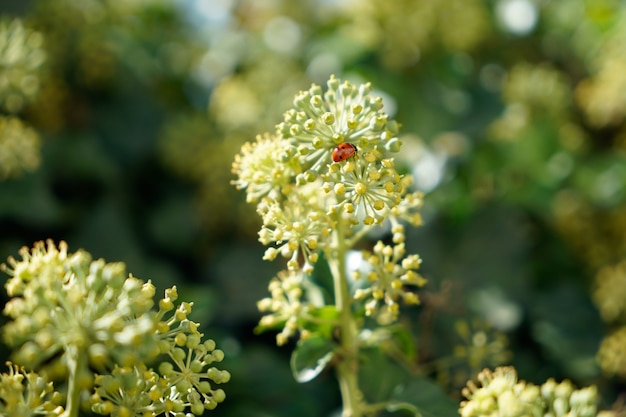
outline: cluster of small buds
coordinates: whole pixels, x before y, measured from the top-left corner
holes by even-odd
[[[162,362],[159,367],[159,372],[172,388],[169,400],[180,404],[185,408],[189,408],[194,415],[201,415],[206,410],[212,410],[225,399],[224,389],[212,387],[211,382],[218,385],[230,381],[230,373],[224,370],[220,370],[211,365],[216,362],[221,362],[225,356],[222,350],[216,348],[215,341],[208,339],[202,343],[200,338],[190,336],[186,338],[177,338],[177,347],[168,352],[172,362]]]
[[[598,397],[597,388],[592,386],[576,390],[568,380],[558,383],[551,379],[539,386],[522,381],[518,381],[516,370],[512,367],[499,367],[493,371],[486,369],[480,372],[477,378],[481,386],[477,386],[473,381],[469,381],[462,393],[468,399],[461,402],[460,415],[464,417],[501,416],[521,417],[526,416],[561,417],[596,417]],[[606,417],[612,413],[605,413]]]
[[[304,199],[302,189],[297,193],[298,199],[295,194],[281,203],[275,201],[265,200],[259,204],[257,210],[263,220],[263,225],[259,233],[259,239],[261,243],[268,245],[273,243],[277,245],[268,248],[265,253],[264,260],[274,260],[278,254],[288,259],[287,266],[289,270],[296,270],[300,268],[300,259],[303,263],[302,269],[308,273],[312,272],[313,266],[318,259],[320,250],[324,249],[331,233],[331,220],[320,209],[314,210],[314,200],[307,205],[302,203]]]
[[[331,160],[331,151],[343,142],[355,145],[361,151],[398,151],[400,143],[396,137],[398,127],[395,122],[390,122],[387,115],[382,111],[383,105],[381,97],[371,97],[371,85],[367,83],[356,87],[347,81],[342,82],[332,75],[327,83],[328,89],[324,94],[320,86],[314,85],[307,91],[301,91],[294,99],[294,108],[284,113],[284,121],[277,126],[277,132],[291,144],[287,154],[298,161],[306,174],[305,181],[313,181]]]
[[[616,375],[622,378],[626,378],[626,356],[625,352],[626,348],[626,326],[623,325],[605,337],[602,341],[596,356],[597,361],[604,372],[610,375]]]
[[[223,351],[217,349],[214,341],[210,339],[202,341],[204,335],[198,331],[199,324],[189,320],[188,315],[192,312],[193,303],[183,302],[176,308],[174,303],[178,297],[176,286],[165,291],[165,297],[159,302],[159,306],[157,331],[159,339],[158,345],[161,353],[169,357],[170,361],[162,362],[159,366],[159,372],[168,384],[173,388],[167,400],[178,403],[183,408],[189,408],[193,414],[200,415],[206,409],[213,409],[226,398],[222,389],[212,387],[210,381],[217,385],[230,381],[230,373],[224,370],[220,370],[211,365],[216,362],[221,362],[224,357]]]
[[[338,203],[331,208],[331,213],[336,210],[343,210],[349,217],[351,223],[356,224],[362,223],[367,225],[378,224],[388,217],[391,209],[395,208],[401,201],[412,181],[409,176],[401,177],[395,169],[393,159],[377,159],[376,152],[372,151],[362,154],[361,158],[348,161],[341,165],[336,164],[330,165],[328,174],[322,176],[325,181],[323,185],[324,190],[335,195]]]
[[[274,201],[281,200],[284,195],[289,195],[292,179],[297,171],[297,167],[284,158],[288,144],[280,136],[266,134],[257,136],[256,141],[252,143],[247,142],[243,145],[239,154],[235,156],[232,169],[238,175],[238,179],[232,182],[239,189],[246,189],[246,197],[248,202],[255,203],[266,197]]]
[[[90,398],[93,412],[103,415],[133,416],[152,417],[168,412],[182,412],[185,408],[167,399],[171,390],[167,384],[156,372],[146,369],[145,365],[141,364],[133,367],[115,367],[109,375],[98,375],[95,379],[95,391]]]
[[[57,416],[61,416],[64,412],[64,408],[60,405],[63,398],[61,394],[55,391],[52,382],[48,382],[42,377],[32,372],[25,372],[23,368],[17,366],[7,362],[9,368],[9,372],[0,374],[0,415],[5,416],[21,416],[26,417],[30,416],[43,415],[52,417]]]
[[[454,345],[454,357],[461,360],[465,363],[472,369],[480,369],[485,366],[496,366],[504,363],[510,360],[511,356],[511,352],[507,349],[508,341],[506,334],[495,330],[486,322],[481,320],[460,320],[455,323],[454,329],[456,334],[459,338],[461,343]],[[463,380],[467,378],[466,374],[463,378]]]
[[[10,258],[2,267],[11,277],[6,284],[7,293],[13,298],[6,304],[4,313],[14,319],[5,325],[4,337],[8,345],[19,348],[14,355],[17,362],[39,370],[49,377],[70,377],[69,385],[83,392],[95,389],[91,398],[93,411],[102,414],[125,416],[148,416],[171,413],[177,416],[187,410],[197,415],[214,408],[225,399],[224,391],[210,385],[228,382],[230,374],[211,365],[225,357],[212,340],[203,341],[203,334],[198,331],[198,324],[188,320],[193,304],[184,302],[174,305],[178,297],[176,286],[165,291],[165,297],[158,303],[159,311],[153,311],[155,290],[152,284],[128,275],[123,263],[106,263],[101,259],[94,261],[88,253],[82,250],[70,254],[65,241],[56,246],[50,239],[46,244],[38,241],[30,251],[27,247],[20,250],[21,260]],[[167,355],[172,362],[161,362],[158,374],[146,366],[160,355]],[[76,368],[68,369],[70,363],[76,363]],[[100,374],[94,377],[94,370]]]
[[[303,291],[303,285],[304,273],[297,271],[280,271],[277,276],[270,281],[269,288],[271,296],[260,300],[257,304],[259,311],[266,313],[270,313],[262,317],[259,324],[259,329],[282,327],[282,331],[275,337],[279,346],[284,344],[299,331],[306,334],[306,330],[302,328],[303,317],[305,317],[309,309],[308,305],[301,302]]]
[[[53,358],[47,366],[53,369],[58,354],[73,346],[79,347],[87,353],[88,363],[83,364],[98,370],[104,369],[114,362],[124,364],[131,363],[155,356],[158,352],[154,335],[156,322],[152,310],[155,289],[153,285],[128,275],[123,263],[106,263],[101,259],[94,261],[88,253],[82,250],[69,254],[66,242],[60,242],[58,249],[50,239],[46,245],[42,242],[37,242],[31,250],[25,247],[20,250],[21,261],[11,258],[1,267],[11,276],[5,286],[11,300],[5,305],[4,314],[14,319],[4,327],[4,340],[9,346],[18,347],[15,357],[16,362],[36,367]]]
[[[419,304],[419,299],[413,289],[426,285],[426,280],[416,272],[421,263],[420,257],[414,254],[405,257],[405,246],[403,242],[390,247],[379,241],[374,247],[373,252],[363,251],[362,256],[367,267],[353,271],[353,279],[357,282],[362,279],[366,279],[368,283],[366,287],[357,289],[353,297],[357,300],[365,300],[365,311],[367,316],[375,316],[380,324],[388,324],[396,320],[399,312],[399,303],[401,299],[405,304]]]

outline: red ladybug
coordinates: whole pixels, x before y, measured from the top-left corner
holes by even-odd
[[[356,154],[358,148],[354,145],[349,143],[343,142],[334,149],[332,153],[332,159],[335,163],[343,161],[351,157]]]

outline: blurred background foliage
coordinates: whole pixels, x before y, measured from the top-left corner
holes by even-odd
[[[402,319],[412,331],[401,346],[382,346],[386,354],[364,366],[363,375],[374,375],[380,365],[414,377],[396,396],[419,396],[431,415],[455,415],[461,387],[481,369],[506,363],[516,366],[521,379],[539,383],[550,377],[571,379],[580,386],[597,383],[607,407],[626,391],[626,5],[620,0],[151,0],[23,0],[0,4],[0,254],[15,255],[19,247],[46,238],[68,241],[71,250],[82,248],[109,261],[124,261],[135,276],[151,280],[162,290],[176,283],[182,298],[196,302],[195,318],[226,353],[224,368],[232,372],[225,403],[212,414],[228,416],[320,416],[337,412],[341,403],[332,373],[301,386],[295,383],[288,367],[289,347],[275,348],[273,334],[255,336],[252,331],[260,315],[255,308],[277,266],[262,262],[263,247],[256,241],[257,216],[231,184],[230,164],[243,142],[275,127],[297,91],[325,82],[332,73],[355,82],[371,81],[389,114],[401,123],[405,149],[397,158],[415,177],[415,187],[425,192],[424,226],[408,235],[407,248],[424,258],[423,273],[429,280],[420,309],[407,309]],[[388,395],[392,382],[368,377],[363,390],[371,397]]]

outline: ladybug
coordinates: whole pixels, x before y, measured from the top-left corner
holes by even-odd
[[[354,145],[349,143],[343,142],[334,149],[332,153],[332,160],[336,163],[343,161],[355,155],[357,151],[357,147]]]

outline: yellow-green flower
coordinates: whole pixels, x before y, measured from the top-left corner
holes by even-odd
[[[247,202],[257,202],[266,197],[277,201],[289,193],[294,176],[299,170],[297,164],[289,163],[289,159],[286,155],[288,143],[279,136],[266,134],[257,136],[256,141],[252,143],[246,142],[241,149],[240,154],[236,155],[232,168],[233,173],[237,174],[239,178],[231,182],[239,189],[246,189]]]
[[[123,263],[106,263],[102,258],[94,261],[88,253],[82,250],[69,254],[66,242],[61,242],[58,247],[52,241],[36,243],[31,250],[25,247],[20,250],[21,260],[10,258],[2,267],[11,277],[5,285],[10,298],[3,311],[12,320],[5,325],[3,337],[8,345],[16,348],[15,357],[17,362],[35,368],[51,359],[53,363],[60,360],[58,356],[71,351],[86,356],[81,370],[91,374],[90,368],[105,369],[114,363],[125,364],[146,360],[158,353],[155,336],[156,320],[151,309],[153,305],[154,286],[128,275]]]
[[[284,113],[284,121],[277,126],[277,130],[289,143],[288,157],[297,159],[302,167],[313,178],[326,171],[326,166],[332,162],[331,155],[334,148],[345,142],[356,146],[359,152],[383,151],[388,150],[397,151],[400,143],[396,137],[398,125],[390,121],[387,114],[382,111],[383,105],[381,97],[370,96],[371,87],[369,83],[356,86],[347,81],[342,82],[332,75],[327,84],[328,90],[323,93],[320,86],[314,84],[309,90],[300,92],[294,99],[294,108]]]
[[[25,372],[23,368],[17,366],[7,362],[9,368],[9,372],[0,374],[0,415],[8,417],[31,417],[44,415],[51,417],[63,415],[64,410],[60,403],[62,399],[62,395],[54,390],[53,383],[47,381],[42,377],[32,372]]]
[[[566,380],[560,383],[550,379],[540,386],[518,380],[515,368],[511,367],[498,367],[493,371],[486,369],[480,372],[477,377],[480,386],[470,380],[461,393],[468,399],[461,402],[459,412],[462,417],[481,417],[488,416],[511,417],[540,416],[555,416],[596,417],[598,397],[597,388],[592,386],[576,390],[570,381]]]
[[[353,278],[357,281],[364,278],[368,281],[363,287],[356,290],[354,298],[358,300],[365,300],[366,316],[375,316],[381,324],[388,324],[396,320],[399,312],[399,301],[409,304],[419,304],[419,298],[413,289],[425,286],[426,280],[416,272],[420,268],[421,258],[416,254],[405,256],[405,246],[403,242],[392,246],[386,245],[379,241],[374,247],[373,252],[363,251],[363,259],[366,264],[365,273],[361,269],[353,271]]]
[[[303,331],[302,326],[301,319],[306,316],[309,309],[308,303],[302,303],[302,297],[304,289],[303,284],[305,277],[303,273],[299,271],[280,271],[277,276],[270,281],[269,288],[271,296],[260,300],[257,304],[259,311],[267,314],[263,316],[259,324],[259,329],[282,327],[281,331],[277,336],[277,344],[282,345],[286,343],[289,338],[295,335],[297,331]]]

